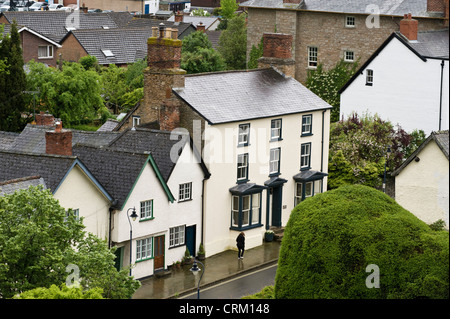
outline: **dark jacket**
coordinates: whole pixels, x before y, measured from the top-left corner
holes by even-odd
[[[236,239],[237,245],[237,246],[241,248],[244,248],[245,246],[245,236],[241,234],[240,233]]]

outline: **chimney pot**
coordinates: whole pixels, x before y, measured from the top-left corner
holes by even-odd
[[[200,21],[196,28],[198,32],[199,31],[200,31],[204,33],[206,32],[206,26]]]
[[[159,38],[164,38],[164,33],[165,27],[164,23],[160,23],[159,26]]]
[[[183,22],[184,16],[184,14],[182,12],[178,11],[175,14],[175,22]]]

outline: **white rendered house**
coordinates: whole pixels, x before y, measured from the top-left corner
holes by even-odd
[[[436,131],[448,129],[449,125],[449,30],[417,32],[417,21],[405,16],[400,27],[400,32],[394,32],[355,74],[341,90],[340,116],[345,118],[355,111],[359,116],[367,112],[372,115],[377,114],[384,120],[389,120],[394,125],[399,124],[405,131],[410,132],[416,129],[421,129],[427,134]]]

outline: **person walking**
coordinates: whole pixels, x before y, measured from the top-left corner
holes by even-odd
[[[244,252],[245,246],[245,236],[244,232],[241,232],[237,237],[236,239],[238,251],[238,259],[243,259]]]

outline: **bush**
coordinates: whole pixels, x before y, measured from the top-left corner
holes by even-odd
[[[84,291],[80,288],[73,287],[69,288],[64,284],[61,285],[61,288],[53,284],[49,288],[45,288],[41,287],[26,291],[14,297],[14,299],[104,299],[102,296],[102,289],[97,287]]]
[[[306,199],[294,209],[285,230],[275,283],[275,298],[449,298],[449,239],[447,231],[433,231],[430,227],[400,206],[388,196],[370,187],[360,185],[342,186],[343,187]],[[371,273],[366,271],[366,267],[371,264],[378,265],[380,276],[379,280],[380,288],[368,288],[365,281]]]

